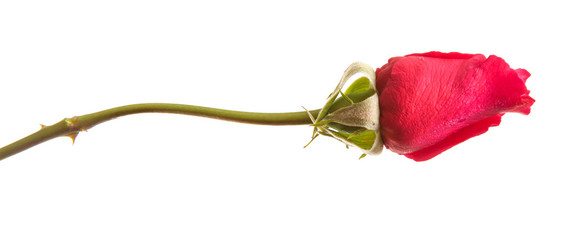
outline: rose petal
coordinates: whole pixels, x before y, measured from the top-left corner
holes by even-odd
[[[413,159],[416,161],[423,161],[428,160],[458,144],[467,140],[471,138],[482,134],[488,131],[489,127],[497,126],[501,123],[501,118],[503,114],[499,114],[485,119],[468,126],[454,133],[436,144],[409,154],[405,154],[406,157]]]
[[[525,69],[512,70],[504,60],[496,56],[491,56],[486,59],[482,54],[470,54],[430,52],[421,54],[413,54],[403,57],[390,58],[389,62],[376,71],[377,78],[376,85],[380,99],[380,121],[383,140],[386,147],[393,151],[418,161],[427,160],[463,141],[486,132],[490,126],[497,126],[504,112],[519,112],[527,115],[533,102],[524,83],[530,75]]]

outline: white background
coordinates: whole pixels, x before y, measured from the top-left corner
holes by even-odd
[[[301,111],[301,105],[310,109],[320,108],[349,63],[360,60],[378,68],[391,57],[434,50],[501,55],[513,68],[525,68],[533,74],[527,83],[535,102],[530,115],[506,114],[501,125],[426,162],[418,163],[385,150],[383,154],[356,160],[361,153],[329,138],[319,138],[304,150],[313,129],[307,126],[257,126],[175,115],[145,114],[121,118],[95,127],[78,137],[73,147],[69,138],[57,138],[0,162],[0,239],[470,239],[564,239],[564,175],[562,111],[563,65],[562,8],[551,1],[340,1],[281,1],[4,1],[0,2],[0,145],[5,145],[39,129],[39,125],[120,105],[145,102],[172,102],[260,112]]]

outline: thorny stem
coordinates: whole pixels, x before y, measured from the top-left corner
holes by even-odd
[[[267,125],[303,125],[312,123],[307,111],[298,112],[276,113],[261,113],[237,111],[205,107],[179,104],[159,103],[144,103],[121,106],[89,114],[64,119],[50,126],[44,126],[36,132],[4,147],[0,149],[0,160],[4,159],[48,140],[63,136],[68,136],[74,139],[80,131],[84,131],[100,123],[119,117],[132,114],[145,113],[171,113],[196,116],[243,123]],[[319,112],[319,109],[308,112],[316,117]]]

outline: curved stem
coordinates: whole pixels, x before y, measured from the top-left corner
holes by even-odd
[[[0,160],[4,159],[41,143],[57,137],[68,136],[74,139],[80,131],[84,131],[100,123],[122,116],[141,113],[170,113],[197,116],[229,121],[253,124],[270,125],[298,125],[311,124],[312,122],[307,111],[298,112],[276,113],[261,113],[237,111],[205,107],[190,105],[162,103],[144,103],[121,106],[89,114],[64,119],[50,126],[44,126],[36,132],[4,147],[0,149]],[[317,117],[319,110],[315,110],[308,112]]]

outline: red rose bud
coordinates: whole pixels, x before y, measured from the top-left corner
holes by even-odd
[[[517,112],[527,115],[534,101],[524,83],[531,74],[523,69],[513,69],[501,58],[492,55],[486,59],[484,55],[455,53],[428,52],[421,54],[414,54],[389,59],[388,63],[376,70],[376,87],[379,95],[380,113],[380,133],[385,146],[392,151],[417,161],[427,160],[456,145],[470,138],[484,133],[492,126],[498,126],[504,112]]]

